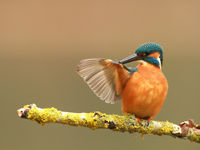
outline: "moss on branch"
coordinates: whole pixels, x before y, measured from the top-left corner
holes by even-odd
[[[167,121],[151,121],[149,124],[146,120],[142,120],[140,125],[136,118],[132,115],[128,115],[122,116],[114,114],[110,115],[96,111],[97,112],[84,113],[80,113],[64,112],[52,107],[53,108],[39,108],[34,104],[30,104],[32,105],[27,105],[16,111],[19,117],[37,121],[39,124],[44,125],[47,123],[59,123],[74,126],[81,126],[90,128],[94,130],[97,129],[109,129],[115,131],[119,131],[124,132],[126,131],[130,133],[137,132],[144,134],[167,135],[184,139],[188,139],[195,142],[200,143],[200,126],[194,123],[194,121],[190,120],[183,122],[178,125],[171,123]]]

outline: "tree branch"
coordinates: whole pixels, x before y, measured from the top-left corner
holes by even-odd
[[[128,131],[129,133],[138,132],[143,134],[166,135],[183,139],[187,139],[195,142],[200,143],[200,125],[195,124],[194,121],[190,120],[181,123],[177,125],[166,121],[163,122],[159,121],[151,121],[149,124],[146,120],[142,120],[140,125],[136,118],[132,115],[127,115],[123,116],[117,115],[110,115],[103,113],[99,112],[83,113],[78,113],[66,112],[60,111],[54,108],[39,108],[34,104],[30,104],[32,105],[27,105],[16,111],[19,117],[37,121],[39,123],[42,125],[45,125],[45,123],[58,123],[65,124],[73,126],[80,126],[87,127],[93,129],[110,129],[114,131],[119,131],[123,132]]]

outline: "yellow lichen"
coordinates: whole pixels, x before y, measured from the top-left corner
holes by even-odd
[[[41,124],[43,125],[48,122],[56,122],[60,119],[62,123],[75,126],[81,125],[82,126],[86,126],[94,130],[94,129],[101,128],[109,128],[109,122],[113,122],[115,126],[112,130],[122,131],[126,131],[133,132],[138,131],[143,134],[148,134],[153,132],[154,127],[151,122],[148,126],[141,126],[137,121],[132,115],[121,116],[117,115],[109,115],[98,112],[96,112],[84,114],[84,118],[83,120],[82,114],[73,113],[62,115],[61,116],[61,112],[54,108],[37,109],[37,108],[33,106],[31,110],[30,110],[28,114],[28,118],[32,120],[36,120]],[[170,133],[173,129],[173,125],[168,122],[164,122],[162,126],[163,127],[156,131],[157,134]],[[146,121],[142,120],[142,124],[146,124]],[[28,105],[25,107],[29,107]],[[99,115],[94,115],[97,114]]]
[[[120,131],[122,132],[127,131],[131,133],[136,132],[138,132],[142,134],[142,135],[147,134],[153,134],[162,135],[162,134],[175,136],[171,134],[174,130],[174,124],[167,121],[164,122],[152,121],[148,124],[146,120],[141,120],[141,124],[139,124],[136,118],[132,115],[118,116],[120,115],[108,115],[100,112],[82,113],[65,113],[60,111],[53,107],[51,108],[40,109],[34,104],[30,105],[28,105],[24,106],[24,109],[29,109],[28,113],[27,114],[27,118],[31,120],[35,120],[41,124],[41,125],[45,125],[45,123],[52,122],[56,122],[74,126],[81,126],[88,127],[94,130],[102,128],[111,129],[114,131]],[[191,128],[189,131],[188,135],[186,137],[191,140],[191,141],[200,142],[200,134],[193,131],[195,130]]]
[[[189,129],[188,136],[191,142],[195,141],[199,141],[200,143],[200,135],[195,133],[193,130],[194,129]]]
[[[30,107],[30,105],[26,105],[22,108],[26,108]]]
[[[161,128],[160,128],[157,130],[156,130],[154,134],[160,135],[165,134],[169,134],[174,131],[174,129],[173,124],[168,122],[169,121],[164,121],[166,122],[160,122],[161,126]]]
[[[33,120],[37,120],[41,125],[45,125],[45,123],[50,122],[57,122],[61,116],[61,112],[56,109],[52,107],[53,108],[49,108],[41,109],[42,110],[35,108],[37,107],[33,107],[29,110],[28,117],[29,119]]]

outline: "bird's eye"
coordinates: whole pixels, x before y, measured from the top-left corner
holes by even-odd
[[[146,56],[146,53],[140,53],[137,55],[142,56]]]

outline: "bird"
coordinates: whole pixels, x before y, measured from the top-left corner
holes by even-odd
[[[151,42],[152,43],[145,43],[141,45],[136,49],[135,53],[119,61],[109,59],[101,58],[97,58],[85,59],[81,60],[77,67],[77,72],[83,79],[88,85],[91,89],[99,98],[107,103],[113,104],[121,99],[122,102],[121,109],[124,115],[129,114],[135,115],[135,116],[140,124],[142,119],[148,120],[148,123],[157,116],[161,109],[166,98],[168,91],[168,82],[165,76],[162,71],[163,59],[163,48],[159,44]],[[138,65],[135,67],[127,67],[126,64],[134,61],[138,62]]]

